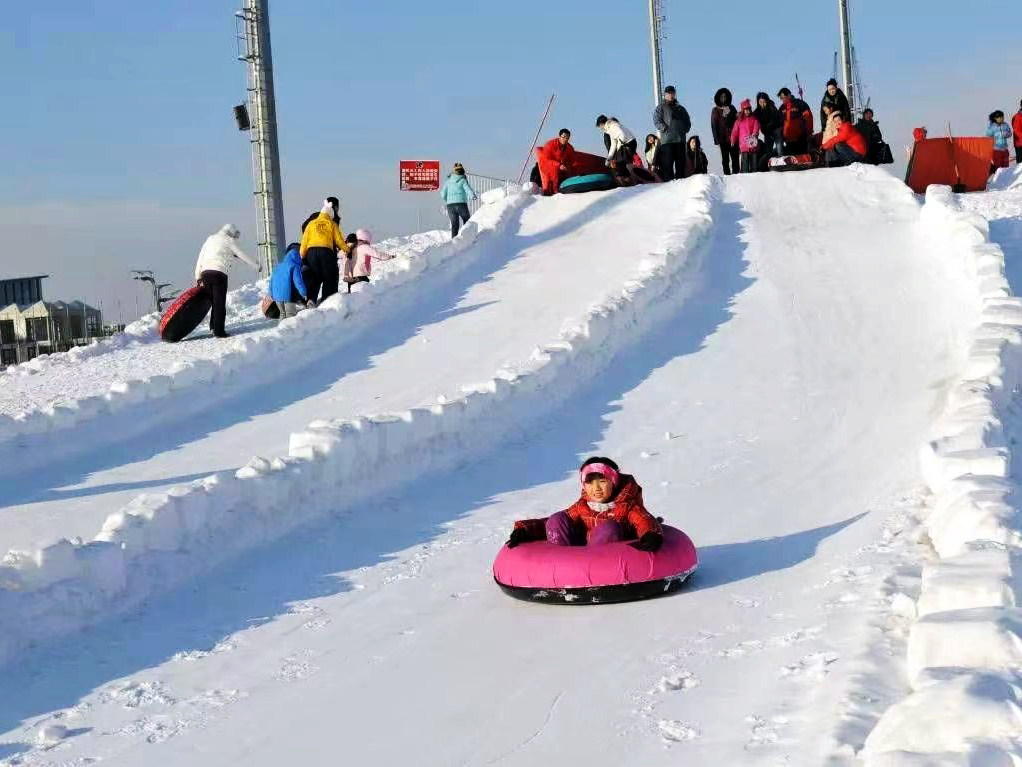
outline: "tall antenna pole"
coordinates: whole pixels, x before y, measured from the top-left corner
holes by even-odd
[[[841,43],[841,59],[844,91],[849,101],[849,109],[854,119],[855,108],[854,99],[854,82],[852,72],[852,62],[848,7],[848,0],[839,0],[839,12]]]
[[[252,145],[255,194],[259,228],[257,246],[265,273],[269,274],[278,261],[285,242],[282,199],[282,189],[277,132],[268,4],[268,0],[244,0],[244,8],[236,14],[244,26],[245,54],[238,57],[248,63],[248,88],[250,112],[252,119]]]
[[[659,105],[662,93],[663,71],[661,53],[661,24],[662,20],[661,5],[661,0],[649,0],[650,29],[651,41],[654,101],[654,106]]]

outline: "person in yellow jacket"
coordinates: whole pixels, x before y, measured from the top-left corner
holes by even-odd
[[[322,296],[317,300],[323,300],[338,292],[338,287],[340,278],[337,255],[339,249],[349,254],[350,248],[343,233],[334,219],[336,212],[331,201],[326,200],[319,216],[309,223],[304,230],[300,246],[300,254],[308,268],[305,280],[308,291],[308,300],[316,301],[322,287]]]

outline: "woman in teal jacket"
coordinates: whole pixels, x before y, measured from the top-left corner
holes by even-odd
[[[1009,147],[1008,141],[1012,135],[1011,128],[1006,124],[1003,111],[997,110],[989,115],[989,124],[985,135],[994,139],[994,148],[992,156],[990,170],[991,174],[998,168],[1007,168],[1010,162]]]
[[[452,239],[458,235],[461,223],[467,223],[471,215],[468,205],[468,201],[476,199],[477,195],[468,182],[463,165],[455,162],[453,173],[448,176],[441,190],[441,197],[446,205],[452,228]]]

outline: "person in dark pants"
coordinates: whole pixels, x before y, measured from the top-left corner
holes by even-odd
[[[238,247],[237,241],[240,237],[240,230],[232,224],[227,224],[216,233],[207,238],[202,247],[195,268],[195,276],[198,285],[202,286],[211,297],[212,303],[210,318],[210,329],[217,338],[229,337],[225,329],[228,276],[235,258],[241,260],[261,273],[261,267]]]
[[[714,107],[711,113],[711,126],[714,142],[720,149],[724,176],[739,172],[739,164],[740,148],[736,145],[731,143],[731,136],[734,125],[738,118],[738,114],[732,102],[733,98],[731,91],[726,88],[720,88],[714,98]]]
[[[810,107],[801,99],[794,97],[790,89],[784,86],[778,93],[781,103],[779,111],[784,154],[789,155],[806,154],[809,150],[809,139],[813,132],[813,117]]]
[[[845,122],[850,122],[852,118],[850,107],[847,97],[838,86],[836,79],[832,78],[827,82],[825,93],[821,100],[820,123],[821,129],[826,127],[827,121],[827,116],[823,109],[824,105],[830,105],[838,112],[842,114]]]
[[[665,182],[685,177],[685,156],[687,135],[691,128],[691,121],[687,110],[677,102],[675,86],[669,85],[664,90],[662,102],[654,109],[653,122],[660,140],[660,176]]]
[[[350,253],[350,248],[335,219],[336,212],[331,201],[326,200],[318,217],[308,224],[303,234],[299,253],[309,269],[305,277],[308,300],[315,302],[324,300],[337,292],[340,276],[337,259],[337,250]]]
[[[456,162],[452,172],[447,178],[441,192],[441,197],[446,206],[451,225],[452,239],[457,237],[462,223],[467,223],[471,216],[468,202],[477,198],[478,196],[467,180],[464,167],[460,162]]]
[[[765,159],[774,156],[783,156],[783,137],[780,113],[775,104],[766,92],[758,92],[757,97],[757,105],[753,112],[758,122],[766,143],[762,153]]]
[[[856,130],[862,135],[866,142],[867,148],[866,159],[870,164],[879,164],[884,141],[879,125],[874,118],[874,111],[868,108],[863,111],[862,117],[855,125]]]

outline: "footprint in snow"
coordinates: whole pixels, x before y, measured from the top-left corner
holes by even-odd
[[[700,683],[699,679],[690,671],[684,670],[668,675],[662,676],[657,685],[657,690],[662,693],[680,690],[687,690],[698,686]]]
[[[780,671],[780,677],[802,676],[812,679],[821,679],[828,675],[829,671],[828,667],[839,659],[839,655],[832,652],[822,652],[805,655],[797,664],[781,666]]]
[[[768,720],[756,715],[746,716],[746,722],[751,726],[751,736],[744,749],[748,750],[777,743],[779,739],[778,730],[784,727],[789,721],[787,717],[781,716],[774,716]]]
[[[694,740],[701,735],[699,729],[689,724],[676,720],[660,719],[657,724],[657,728],[662,739],[667,747],[674,743]]]
[[[746,608],[758,608],[761,604],[760,600],[750,597],[740,597],[736,596],[731,599],[736,606]]]

